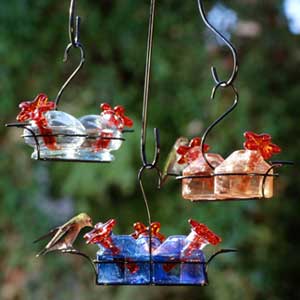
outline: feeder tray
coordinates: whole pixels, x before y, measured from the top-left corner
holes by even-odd
[[[193,171],[195,175],[191,174],[180,175],[171,173],[166,174],[169,176],[174,177],[178,180],[182,180],[182,194],[184,199],[195,201],[210,201],[253,200],[257,200],[271,198],[273,197],[273,187],[274,183],[272,178],[279,177],[279,173],[273,173],[275,168],[285,165],[293,165],[293,162],[287,161],[278,161],[274,162],[263,162],[266,172],[218,172],[218,167],[213,171],[209,172]]]
[[[97,265],[96,284],[99,285],[141,285],[164,286],[205,286],[209,284],[207,270],[208,265],[211,260],[203,261],[204,255],[197,259],[181,261],[181,260],[171,258],[162,260],[153,256],[152,259],[134,259],[126,260],[126,258],[122,259],[116,259],[112,260],[111,257],[99,259],[99,258],[93,262]],[[233,249],[221,249],[212,255],[213,258],[220,254],[237,251]],[[133,265],[138,266],[139,270],[133,274],[130,271]],[[169,271],[165,270],[169,267]]]
[[[249,185],[251,185],[251,181],[253,181],[252,185],[257,184],[256,189],[260,196],[252,197],[247,195],[247,190],[244,190],[244,197],[243,195],[243,191],[240,191],[236,197],[226,197],[212,193],[207,198],[204,193],[201,197],[197,198],[197,196],[187,200],[194,202],[203,201],[211,202],[209,201],[227,201],[258,200],[272,198],[273,196],[273,178],[279,177],[279,173],[269,174],[272,169],[279,166],[278,163],[274,163],[267,173],[262,174],[260,173],[224,173],[205,175],[195,175],[185,176],[174,174],[168,174],[168,176],[174,177],[178,180],[195,180],[194,186],[198,186],[203,187],[203,185],[209,185],[211,190],[213,188],[216,177],[230,177],[231,179],[235,177],[239,177],[243,180],[248,182]],[[272,187],[272,191],[266,189],[268,178],[272,178],[272,182],[270,183]],[[294,164],[291,162],[281,162],[280,166],[284,164],[289,165]]]
[[[114,156],[108,151],[102,151],[99,153],[85,150],[85,158],[81,158],[80,151],[82,147],[77,148],[69,150],[70,149],[55,150],[47,149],[43,142],[43,138],[53,137],[58,139],[69,138],[81,138],[87,140],[117,141],[124,142],[126,139],[122,137],[104,137],[100,135],[76,134],[36,134],[30,127],[30,123],[9,123],[5,126],[10,127],[22,128],[26,130],[30,134],[24,134],[21,136],[25,139],[32,139],[35,151],[32,154],[31,158],[35,160],[48,161],[78,162],[101,163],[109,163],[114,160]],[[122,133],[131,133],[134,131],[127,129],[122,131]]]

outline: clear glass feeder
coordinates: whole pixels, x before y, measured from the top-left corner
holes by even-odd
[[[98,274],[97,283],[100,285],[110,284],[112,285],[116,284],[139,285],[147,284],[150,282],[149,261],[149,253],[143,253],[137,245],[137,241],[129,235],[112,235],[112,241],[115,246],[120,249],[120,253],[115,255],[108,249],[98,244],[101,249],[97,252],[98,268]]]
[[[87,115],[79,119],[85,129],[88,136],[86,137],[84,142],[81,146],[79,152],[80,158],[84,160],[100,161],[105,162],[109,162],[114,160],[114,156],[110,152],[117,150],[121,147],[122,143],[122,131],[115,126],[109,125],[107,121],[102,115]]]
[[[38,159],[38,151],[35,140],[30,131],[31,129],[37,137],[38,142],[40,149],[40,158],[47,159],[63,159],[70,160],[78,158],[78,149],[84,141],[85,129],[79,121],[71,115],[61,111],[50,110],[44,114],[47,124],[46,128],[39,128],[36,124],[36,122],[31,120],[29,128],[30,130],[24,129],[25,143],[35,148],[35,150],[32,154],[32,159]]]
[[[211,167],[207,163],[203,157],[200,150],[195,149],[195,151],[199,151],[199,155],[197,159],[191,162],[183,171],[183,177],[196,176],[205,176],[202,178],[182,178],[182,197],[185,199],[194,201],[201,200],[215,200],[214,189],[214,182],[213,171]],[[219,154],[205,153],[206,157],[212,166],[216,167],[221,164],[224,160]]]
[[[269,171],[272,166],[266,162],[259,151],[251,150],[239,150],[234,152],[221,164],[215,169],[215,174],[229,174],[222,176],[215,176],[215,193],[218,199],[231,199],[263,198],[261,197],[270,198],[273,196],[273,170]],[[235,173],[243,173],[240,175],[229,175]],[[268,171],[271,176],[266,176]],[[254,175],[259,174],[261,175]]]

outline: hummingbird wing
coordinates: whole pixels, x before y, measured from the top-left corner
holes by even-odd
[[[59,229],[61,227],[58,227],[51,229],[49,232],[44,235],[41,236],[34,241],[32,242],[35,243],[36,243],[49,237],[51,237],[55,235]]]
[[[36,239],[33,243],[39,242],[40,241],[46,238],[51,237],[57,234],[57,233],[60,229],[64,229],[68,227],[68,226],[73,224],[76,223],[76,217],[74,217],[68,221],[64,224],[60,226],[54,228],[49,231],[49,232],[42,236]]]
[[[188,145],[189,141],[186,137],[179,137],[174,144],[171,150],[168,155],[166,162],[163,169],[162,176],[162,184],[164,184],[168,177],[168,172],[169,174],[172,170],[172,169],[176,163],[176,155],[177,149],[181,146]]]
[[[57,231],[53,237],[46,246],[46,247],[44,248],[49,249],[53,247],[60,242],[64,241],[66,237],[70,234],[72,234],[76,227],[76,224],[72,223],[68,224],[66,224],[60,227]]]
[[[49,242],[45,247],[44,249],[39,252],[36,256],[37,257],[38,257],[47,253],[50,251],[54,251],[53,250],[66,248],[72,244],[78,233],[78,231],[75,225],[76,224],[69,224],[62,227],[59,227],[52,239]]]
[[[57,234],[57,232],[61,229],[63,229],[70,225],[75,223],[76,221],[76,217],[73,218],[65,223],[65,224],[62,225],[54,228],[49,231],[49,232],[42,236],[36,239],[33,243],[39,242],[40,241],[49,237],[51,237]]]

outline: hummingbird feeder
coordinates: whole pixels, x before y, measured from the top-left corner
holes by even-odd
[[[173,176],[182,181],[182,197],[187,200],[198,201],[254,200],[273,197],[273,180],[280,174],[274,173],[274,169],[283,165],[293,163],[286,161],[267,161],[274,154],[281,152],[281,148],[271,142],[271,136],[268,134],[257,134],[249,131],[244,134],[246,140],[244,144],[245,149],[233,152],[228,158],[224,159],[221,155],[209,152],[210,147],[205,143],[208,135],[212,130],[216,126],[232,112],[238,104],[239,99],[239,95],[234,83],[237,76],[239,67],[237,53],[233,45],[219,32],[210,24],[206,17],[202,1],[198,0],[198,6],[200,14],[206,26],[220,38],[230,49],[233,57],[233,70],[229,80],[220,80],[216,69],[212,66],[212,73],[215,84],[212,90],[211,97],[212,101],[215,97],[216,93],[220,88],[232,90],[234,97],[233,103],[228,110],[213,122],[205,131],[202,137],[193,138],[189,143],[187,139],[179,138],[172,151],[176,151],[176,155],[166,168],[166,176]]]
[[[125,116],[125,108],[119,105],[113,108],[108,103],[102,103],[99,108],[103,111],[99,114],[83,116],[78,119],[68,113],[58,110],[58,104],[65,89],[83,66],[85,62],[85,50],[79,38],[80,26],[80,17],[75,15],[75,0],[71,0],[70,6],[69,23],[69,37],[70,41],[65,50],[64,57],[64,63],[68,60],[70,50],[74,48],[79,50],[81,56],[79,65],[62,86],[57,95],[55,101],[49,101],[48,96],[44,94],[38,94],[34,100],[22,102],[19,106],[21,111],[17,117],[17,123],[11,123],[6,125],[9,127],[15,127],[24,128],[24,135],[25,143],[34,148],[31,158],[36,160],[53,161],[97,162],[110,162],[115,159],[111,152],[119,149],[124,141],[123,133],[132,131],[127,129],[133,126],[133,122],[129,117]]]

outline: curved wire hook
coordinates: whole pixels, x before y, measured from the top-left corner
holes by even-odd
[[[143,165],[143,166],[148,167],[152,167],[150,168],[156,167],[159,160],[160,154],[160,141],[159,132],[158,128],[154,128],[155,146],[155,151],[153,160],[150,163],[147,159],[146,148],[146,131],[143,131],[147,129],[145,128],[146,129],[142,129],[141,146],[141,157]]]
[[[69,13],[69,39],[70,41],[65,50],[63,63],[64,62],[68,61],[69,52],[72,47],[77,48],[80,50],[80,62],[79,64],[73,72],[65,82],[60,89],[55,100],[56,108],[58,104],[63,93],[65,89],[80,70],[82,67],[85,61],[85,52],[83,47],[79,39],[80,27],[80,17],[76,15],[75,10],[76,12],[76,2],[75,0],[71,0],[70,4]]]
[[[229,79],[226,81],[221,81],[219,78],[216,68],[213,65],[211,68],[211,72],[214,80],[216,84],[220,84],[223,88],[224,87],[231,85],[235,79],[237,75],[239,67],[236,49],[234,47],[225,37],[224,35],[223,35],[210,24],[205,14],[204,8],[202,0],[198,0],[198,5],[199,11],[203,21],[207,27],[221,39],[229,48],[232,54],[233,58],[233,70],[231,74]]]
[[[227,253],[238,252],[238,249],[230,248],[232,249],[221,249],[216,252],[213,254],[211,256],[206,263],[206,271],[207,273],[208,266],[215,257],[221,254]]]
[[[145,75],[144,89],[143,100],[142,123],[141,134],[141,157],[143,166],[150,166],[155,167],[157,164],[159,159],[160,149],[159,132],[157,128],[154,129],[155,143],[155,152],[154,157],[152,163],[147,159],[146,148],[146,140],[147,118],[148,109],[149,91],[150,80],[151,68],[151,64],[153,44],[154,19],[155,17],[155,0],[151,0],[150,5],[149,27],[148,31],[147,50],[146,58]]]
[[[90,264],[92,268],[96,278],[97,279],[98,274],[97,269],[93,260],[86,254],[82,252],[81,252],[74,248],[69,248],[71,249],[60,250],[61,253],[66,254],[75,255],[80,256],[86,259]]]
[[[138,173],[138,179],[140,187],[143,197],[146,210],[147,214],[149,228],[151,228],[151,226],[152,220],[149,206],[148,201],[144,187],[142,179],[143,173],[144,175],[145,170],[151,170],[155,169],[157,173],[159,179],[158,180],[158,187],[159,189],[161,185],[162,177],[161,172],[157,166],[149,164],[150,165],[145,165],[141,167]],[[150,229],[149,231],[149,248],[150,260],[152,263],[152,234]],[[152,272],[152,268],[150,268],[150,272]],[[152,278],[152,277],[153,276],[149,277]]]
[[[215,168],[208,160],[205,153],[204,149],[206,140],[208,135],[214,127],[218,124],[229,114],[233,111],[238,104],[239,99],[239,95],[237,90],[236,89],[233,85],[229,85],[232,89],[235,95],[233,104],[229,107],[225,113],[224,113],[218,118],[207,128],[202,137],[201,146],[201,152],[205,161],[209,166],[210,168],[214,170]],[[216,92],[220,87],[224,88],[224,82],[221,82],[215,86],[212,91],[211,98],[213,100],[215,96]]]
[[[72,80],[77,74],[83,66],[85,62],[85,54],[83,46],[79,43],[78,43],[75,48],[79,49],[80,51],[80,60],[79,64],[73,72],[68,78],[62,86],[59,91],[55,100],[56,107],[58,106],[60,99],[64,91],[69,84]],[[70,50],[74,47],[73,44],[71,43],[69,43],[65,50],[63,63],[64,61],[65,63],[68,59]]]

